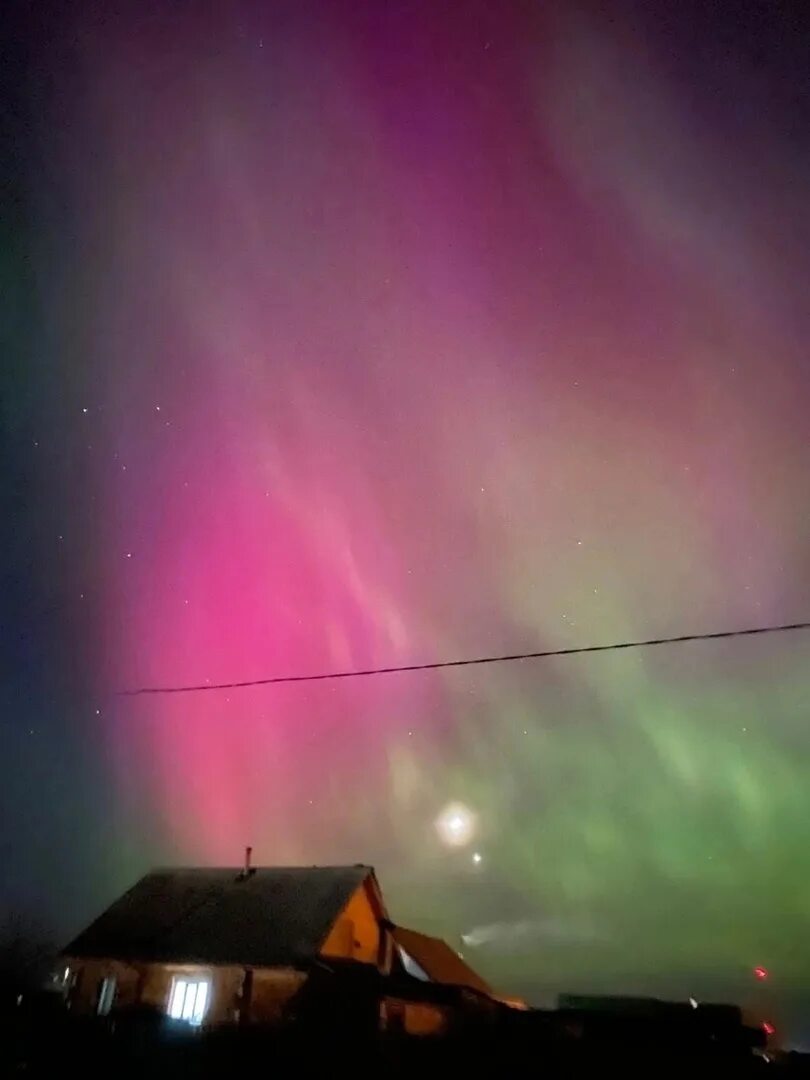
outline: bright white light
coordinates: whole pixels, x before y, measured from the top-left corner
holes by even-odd
[[[169,1016],[173,1019],[180,1019],[182,1013],[183,1001],[185,996],[186,986],[186,980],[176,979],[172,987],[169,1003],[168,1012]]]
[[[209,993],[209,982],[208,978],[189,979],[181,977],[176,977],[173,983],[168,1004],[168,1013],[171,1018],[184,1020],[194,1026],[200,1025],[205,1015]]]
[[[697,1009],[698,1007],[698,1003],[696,999],[690,996],[689,1001],[690,1004],[693,1009]]]
[[[193,1024],[198,1025],[202,1022],[205,1014],[207,1002],[209,986],[208,982],[202,982],[198,984],[196,1001],[192,1021]]]
[[[184,1020],[190,1021],[193,1016],[197,993],[197,984],[189,982],[185,984],[185,994],[180,1017]]]
[[[482,860],[482,856],[479,852],[475,852],[472,857],[472,861],[476,864],[480,864]]]
[[[460,803],[452,803],[444,808],[435,821],[435,827],[440,838],[444,843],[450,846],[461,847],[470,842],[476,832],[476,815],[467,807]]]

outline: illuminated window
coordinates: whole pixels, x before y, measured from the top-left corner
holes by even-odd
[[[114,1001],[116,990],[116,979],[113,977],[104,977],[99,984],[97,1004],[97,1015],[102,1016],[108,1015],[110,1011]]]
[[[409,975],[422,981],[431,981],[429,975],[407,951],[400,946],[399,951],[403,966],[405,970]]]
[[[210,995],[210,978],[206,976],[199,977],[193,976],[174,976],[168,1002],[167,1012],[172,1019],[184,1021],[194,1026],[199,1026],[204,1019]]]

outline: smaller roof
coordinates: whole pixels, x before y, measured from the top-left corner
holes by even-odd
[[[395,926],[392,932],[395,941],[423,970],[433,982],[467,987],[481,993],[492,996],[493,992],[490,986],[443,940],[425,935],[409,929]]]
[[[234,868],[196,868],[156,870],[144,876],[63,950],[67,956],[110,958],[148,962],[214,964],[236,964],[260,967],[293,966],[315,959],[331,927],[357,889],[374,873],[370,866],[333,867],[258,867],[245,874]]]

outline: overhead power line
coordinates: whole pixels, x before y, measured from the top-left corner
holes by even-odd
[[[234,682],[166,687],[146,687],[121,691],[120,695],[129,696],[186,693],[236,689],[269,685],[344,679],[519,661],[676,644],[798,631],[810,629],[810,622],[795,623],[707,633],[696,633],[670,637],[554,649],[505,655],[497,655],[356,670],[349,670],[299,675],[285,675]]]

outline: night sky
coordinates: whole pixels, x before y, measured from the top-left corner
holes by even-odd
[[[259,863],[373,862],[395,918],[447,936],[499,988],[544,1001],[559,990],[610,990],[745,998],[794,1028],[795,999],[810,985],[810,808],[807,633],[358,680],[167,696],[120,697],[117,690],[397,664],[795,621],[810,618],[809,23],[802,4],[325,1],[12,4],[1,116],[0,472],[0,901],[63,940],[153,864],[237,863],[249,842]]]

